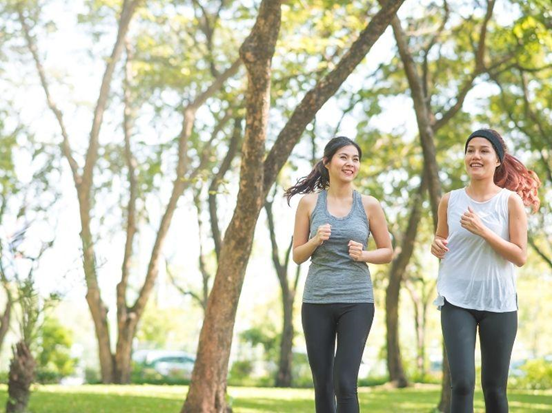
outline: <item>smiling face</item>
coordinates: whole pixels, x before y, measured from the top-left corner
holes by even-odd
[[[480,179],[493,178],[496,169],[500,164],[499,159],[491,143],[485,138],[476,137],[469,141],[464,160],[465,164],[466,170],[471,179]]]
[[[338,149],[329,162],[325,164],[330,176],[330,182],[335,182],[340,181],[345,183],[348,182],[352,182],[358,173],[360,164],[360,158],[359,153],[356,147],[352,145],[348,145]]]

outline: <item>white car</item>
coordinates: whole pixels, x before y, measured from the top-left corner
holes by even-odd
[[[136,352],[133,356],[134,361],[154,370],[164,377],[178,378],[183,379],[191,379],[191,373],[192,373],[195,361],[195,356],[185,352],[181,351],[153,350],[142,350]]]

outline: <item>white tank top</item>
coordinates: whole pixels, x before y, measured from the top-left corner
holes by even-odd
[[[515,265],[495,252],[492,248],[482,237],[478,236],[461,227],[460,220],[462,215],[467,211],[469,206],[477,213],[484,225],[504,239],[509,241],[509,224],[508,201],[512,192],[504,188],[490,199],[484,202],[479,202],[472,199],[467,195],[465,189],[451,191],[448,204],[447,219],[449,232],[448,245],[449,250],[441,261],[437,285],[438,296],[434,303],[440,308],[444,303],[444,299],[456,306],[469,309],[496,312],[508,312],[517,310],[517,301],[515,281]]]

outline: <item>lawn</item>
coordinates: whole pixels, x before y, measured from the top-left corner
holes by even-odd
[[[53,385],[49,386],[38,386],[34,389],[29,408],[31,413],[176,413],[180,411],[187,387],[183,386],[102,386],[104,385],[65,387]],[[234,387],[228,390],[235,413],[314,412],[312,389],[302,389],[238,388]],[[439,387],[427,385],[426,386],[399,390],[382,387],[358,389],[362,410],[369,413],[414,412],[430,412],[435,405],[439,395]],[[509,396],[511,413],[552,412],[552,391],[533,392],[529,391],[510,391]],[[476,394],[476,412],[485,412],[480,392]],[[0,388],[0,406],[4,406],[6,401],[6,385]]]

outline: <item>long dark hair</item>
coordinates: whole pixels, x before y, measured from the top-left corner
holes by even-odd
[[[362,156],[362,152],[358,144],[346,137],[342,136],[338,136],[330,140],[325,147],[324,152],[323,159],[318,162],[308,175],[298,180],[295,185],[287,189],[284,195],[289,203],[291,198],[295,195],[310,193],[319,190],[325,189],[329,186],[330,180],[329,174],[325,165],[330,162],[332,158],[339,149],[346,146],[354,146],[358,152],[360,161]]]
[[[532,206],[533,212],[537,211],[540,205],[540,200],[538,197],[537,191],[541,184],[540,180],[535,172],[527,169],[525,165],[513,155],[509,154],[505,143],[502,137],[496,130],[490,129],[485,129],[496,137],[500,143],[504,151],[504,157],[501,163],[496,169],[494,175],[494,182],[497,186],[508,189],[515,192],[519,195],[526,206]]]

